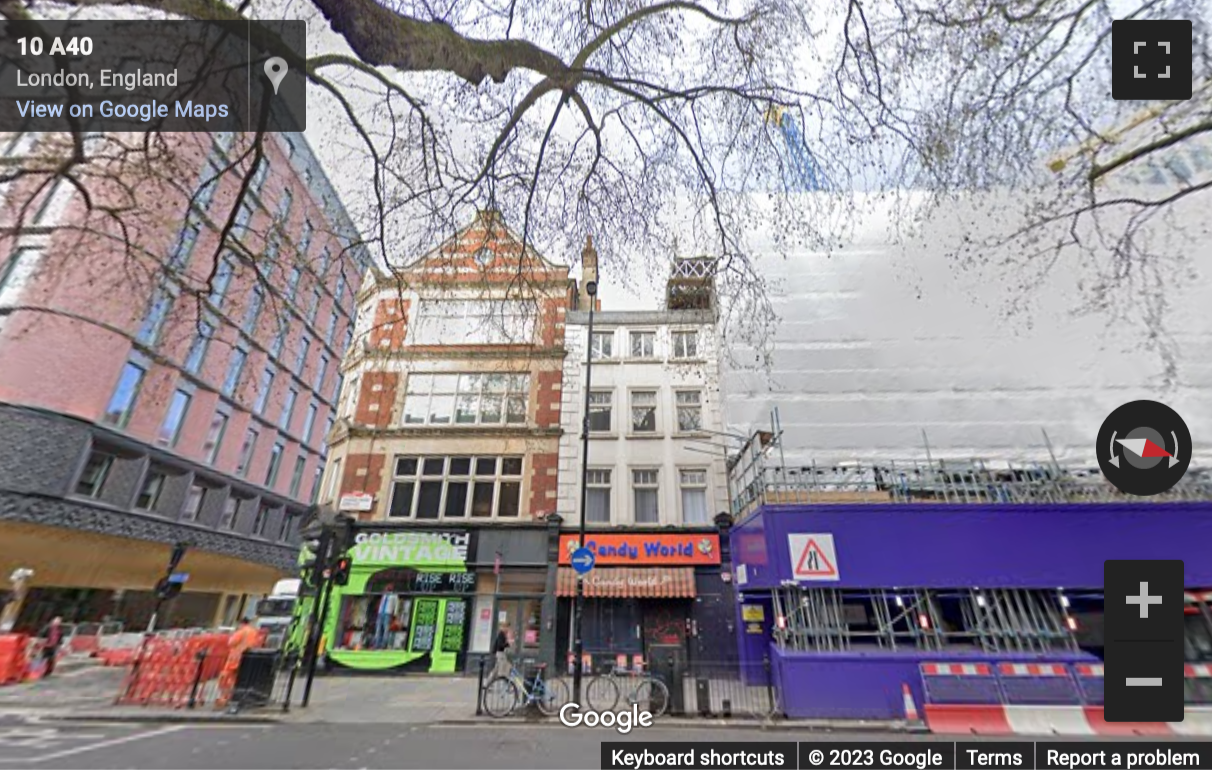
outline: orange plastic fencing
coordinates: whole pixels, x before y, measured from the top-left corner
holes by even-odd
[[[26,652],[28,641],[28,636],[24,634],[6,634],[0,636],[0,685],[19,683],[25,678],[28,662]]]
[[[171,639],[156,637],[148,640],[141,653],[137,650],[133,651],[135,664],[125,678],[116,703],[123,705],[140,705],[173,708],[188,706],[191,694],[195,693],[195,705],[203,705],[212,694],[217,703],[225,703],[235,682],[224,681],[228,660],[230,635],[226,633],[209,633],[186,638]],[[264,643],[267,633],[263,631],[258,643]],[[194,692],[195,681],[199,687]]]
[[[141,653],[135,652],[135,664],[123,683],[117,702],[124,705],[140,705],[177,708],[186,706],[197,676],[199,702],[203,701],[209,688],[203,686],[217,678],[228,653],[228,634],[204,634],[184,639],[155,638],[148,640]],[[205,658],[199,662],[199,655],[205,651]]]

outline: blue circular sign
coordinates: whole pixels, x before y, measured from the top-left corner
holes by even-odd
[[[570,561],[575,571],[579,574],[585,574],[592,570],[595,565],[596,557],[594,553],[587,548],[582,547],[577,549],[572,553]]]

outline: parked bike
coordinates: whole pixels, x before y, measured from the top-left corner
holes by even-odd
[[[520,706],[535,705],[543,715],[554,716],[569,700],[569,691],[567,685],[559,679],[544,679],[546,664],[527,661],[523,664],[532,667],[533,673],[528,680],[513,664],[508,676],[496,676],[485,686],[484,699],[484,710],[495,719],[511,715]]]
[[[664,715],[668,709],[670,697],[668,688],[663,681],[646,670],[637,672],[627,668],[615,666],[609,675],[598,675],[590,679],[586,687],[586,702],[590,709],[600,712],[614,711],[622,698],[625,709],[630,710],[631,706],[636,705],[657,717]]]

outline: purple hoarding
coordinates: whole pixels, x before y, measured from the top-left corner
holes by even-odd
[[[1108,559],[1182,559],[1185,563],[1185,584],[1194,588],[1212,588],[1212,501],[1173,503],[1018,505],[933,504],[795,505],[768,506],[731,530],[731,549],[742,591],[769,588],[792,579],[795,567],[789,546],[789,535],[802,547],[806,534],[832,535],[833,550],[824,549],[835,563],[836,579],[796,582],[828,588],[924,587],[1097,588],[1103,585],[1103,562]]]

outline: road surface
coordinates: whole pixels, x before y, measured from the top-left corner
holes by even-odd
[[[308,770],[312,768],[447,768],[454,769],[489,768],[493,770],[600,767],[600,745],[603,740],[693,742],[702,745],[724,741],[764,742],[806,740],[870,741],[938,740],[932,736],[891,733],[847,733],[741,729],[651,728],[620,737],[615,731],[565,728],[553,725],[404,725],[385,723],[351,724],[286,723],[276,724],[176,724],[75,722],[9,715],[0,717],[0,769],[89,770],[163,768],[175,770],[246,768],[253,770]]]

